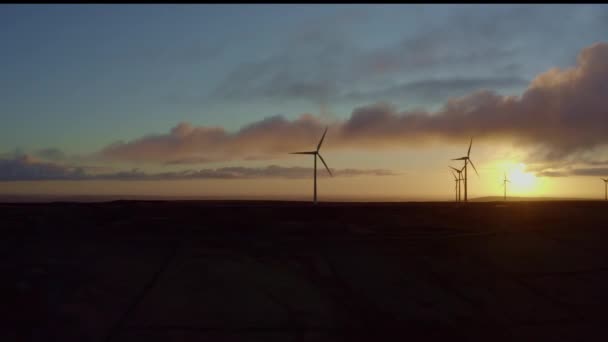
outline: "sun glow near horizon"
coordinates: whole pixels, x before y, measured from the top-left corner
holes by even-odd
[[[504,178],[504,172],[506,172],[507,179],[511,182],[507,184],[507,196],[511,195],[520,196],[541,195],[544,191],[543,187],[541,183],[534,173],[526,171],[526,164],[519,162],[508,162],[503,169],[506,170],[500,174],[500,181],[502,182]]]

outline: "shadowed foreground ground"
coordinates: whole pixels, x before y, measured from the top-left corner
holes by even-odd
[[[608,204],[601,202],[553,202],[471,203],[465,207],[449,203],[366,204],[322,204],[266,202],[117,202],[90,204],[0,204],[1,232],[0,247],[2,280],[0,341],[334,341],[389,340],[389,336],[414,339],[500,341],[525,340],[607,340],[608,314]]]

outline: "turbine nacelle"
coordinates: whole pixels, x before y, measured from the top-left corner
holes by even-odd
[[[448,167],[450,168],[458,173],[459,173],[463,170],[455,168],[451,166]]]
[[[454,172],[450,170],[451,173],[455,179],[455,181],[459,181],[461,179],[455,175],[457,174],[454,174]]]
[[[333,175],[331,171],[321,155],[320,155],[319,151],[321,147],[328,129],[327,126],[319,142],[316,150],[314,151],[293,152],[292,152],[288,154],[298,154],[313,155],[318,156],[324,165],[329,174],[333,177]]]
[[[459,178],[460,177],[462,172],[463,172],[464,168],[464,166],[460,169],[455,168],[451,166],[448,167],[450,168],[458,173]]]
[[[479,176],[479,175],[474,164],[471,159],[467,156],[462,157],[453,159],[450,160],[464,160],[465,162],[465,167],[467,163],[470,163],[477,175]]]
[[[511,183],[511,181],[507,179],[506,174],[507,173],[504,173],[504,177],[503,182],[506,183],[506,182]]]

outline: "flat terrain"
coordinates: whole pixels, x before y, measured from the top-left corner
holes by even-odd
[[[104,203],[0,204],[1,307],[0,341],[384,341],[394,340],[507,341],[521,340],[548,341],[608,341],[608,202],[493,202],[458,205],[454,203],[323,203],[314,208],[310,203],[174,201],[170,202],[119,201]]]

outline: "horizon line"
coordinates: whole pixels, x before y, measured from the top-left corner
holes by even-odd
[[[261,202],[265,201],[280,202],[310,202],[308,196],[255,195],[228,196],[216,195],[100,195],[57,194],[0,194],[0,203],[45,203],[61,201],[66,202],[107,202],[124,200],[130,201],[244,201]],[[442,199],[435,197],[417,198],[413,197],[409,198],[394,196],[386,196],[371,198],[363,196],[333,195],[335,196],[325,196],[319,203],[339,203],[343,202],[364,203],[411,203],[418,202],[457,203],[452,199]],[[480,196],[468,199],[469,201],[476,202],[552,201],[604,201],[604,198],[584,197],[535,196],[511,196],[504,200],[502,196]]]

